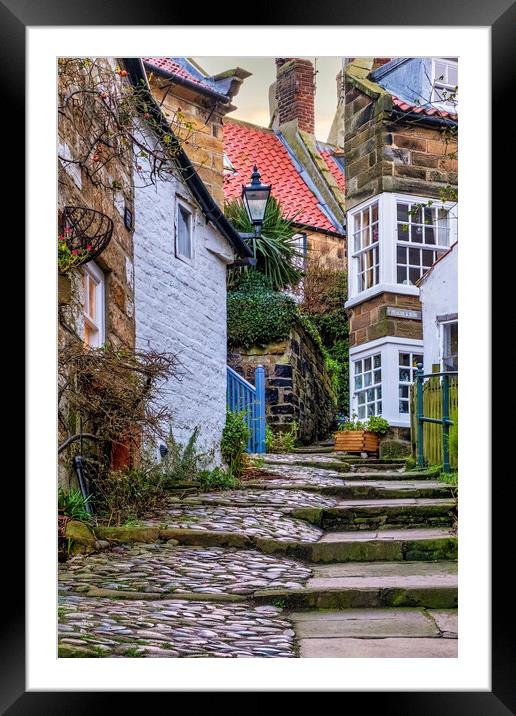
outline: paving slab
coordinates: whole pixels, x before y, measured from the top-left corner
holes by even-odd
[[[414,562],[405,561],[401,562],[355,563],[333,564],[313,567],[313,577],[309,578],[306,587],[321,589],[328,588],[398,588],[413,589],[423,587],[429,587],[458,586],[457,563],[452,561],[430,562]]]
[[[306,658],[457,658],[458,654],[457,645],[459,641],[452,639],[426,638],[385,638],[381,639],[341,638],[311,638],[299,640],[300,656]]]
[[[451,529],[441,528],[420,528],[416,529],[391,529],[371,531],[351,532],[343,531],[326,533],[320,538],[319,543],[331,543],[353,541],[366,541],[370,540],[387,541],[411,541],[452,537],[454,534]]]
[[[294,625],[296,636],[300,639],[340,638],[344,637],[369,638],[402,637],[411,638],[432,637],[439,638],[441,634],[433,619],[429,618],[424,609],[384,609],[365,609],[361,610],[351,609],[339,611],[299,613],[294,612],[289,615]]]
[[[458,615],[457,610],[451,609],[444,609],[442,610],[428,610],[428,614],[433,618],[442,634],[443,638],[457,638],[458,630]]]

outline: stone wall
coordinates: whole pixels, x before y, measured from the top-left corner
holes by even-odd
[[[334,236],[320,232],[313,232],[307,232],[307,242],[309,254],[315,258],[320,259],[322,265],[335,270],[347,270],[346,250],[347,246],[345,238]]]
[[[457,149],[457,139],[448,137],[439,127],[424,126],[424,119],[420,117],[417,122],[403,119],[393,121],[385,103],[385,94],[375,99],[362,92],[350,82],[345,81],[345,107],[344,111],[346,131],[344,150],[346,158],[346,206],[348,210],[375,195],[384,192],[399,192],[428,197],[439,197],[441,190],[448,185],[456,186],[458,178]]]
[[[250,382],[254,384],[255,369],[259,364],[265,367],[266,383],[267,423],[273,430],[278,432],[287,430],[293,421],[297,421],[299,425],[299,438],[305,445],[326,437],[330,434],[336,410],[335,400],[330,377],[325,367],[323,355],[309,334],[300,326],[295,326],[286,340],[259,347],[248,349],[232,347],[228,355],[228,364]]]
[[[350,346],[358,345],[387,336],[394,336],[422,340],[422,321],[404,318],[387,316],[387,306],[410,310],[421,311],[421,304],[418,296],[399,294],[383,293],[348,309],[350,332],[349,342]]]

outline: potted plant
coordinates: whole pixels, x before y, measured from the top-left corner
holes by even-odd
[[[372,416],[366,421],[358,420],[356,414],[353,413],[351,420],[341,423],[338,430],[335,434],[335,451],[350,452],[362,452],[378,454],[379,448],[379,436],[385,434],[389,427],[388,421],[378,416]]]

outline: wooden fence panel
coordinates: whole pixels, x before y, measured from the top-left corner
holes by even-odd
[[[442,424],[423,422],[423,453],[425,461],[430,465],[438,465],[443,463],[442,446]],[[442,389],[440,377],[428,378],[423,386],[423,413],[426,418],[442,419]],[[454,420],[457,416],[458,408],[458,378],[454,376],[449,378],[449,417]],[[410,394],[411,426],[411,435],[417,451],[417,414],[416,387],[413,383]],[[457,467],[457,457],[450,454],[450,463],[451,467]]]

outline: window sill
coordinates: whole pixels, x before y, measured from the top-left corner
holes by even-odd
[[[395,284],[383,284],[381,283],[352,297],[345,302],[345,308],[349,308],[359,304],[382,293],[410,295],[419,296],[419,288],[413,285]]]

